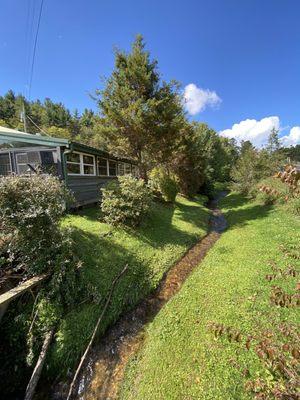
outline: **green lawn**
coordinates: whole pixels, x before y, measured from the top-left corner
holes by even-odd
[[[112,281],[127,262],[129,266],[129,270],[119,283],[114,293],[112,301],[99,332],[101,334],[108,325],[116,320],[122,312],[126,311],[157,286],[163,275],[182,254],[194,243],[207,232],[209,213],[204,205],[205,197],[199,197],[192,202],[179,196],[175,206],[156,203],[152,206],[149,217],[142,226],[136,230],[115,228],[99,221],[99,207],[86,209],[77,215],[71,215],[66,218],[63,225],[73,227],[78,255],[83,262],[80,276],[84,289],[83,297],[78,300],[78,306],[64,318],[58,329],[48,362],[48,370],[49,376],[56,376],[58,371],[65,373],[69,367],[73,368],[84,350],[92,332],[97,319],[101,312],[105,298],[110,288]]]
[[[265,377],[266,373],[253,350],[247,351],[242,344],[230,343],[225,339],[216,340],[207,327],[209,322],[213,321],[240,329],[244,333],[260,333],[285,321],[300,323],[296,308],[278,308],[270,304],[269,296],[272,284],[279,284],[288,291],[295,287],[297,278],[268,282],[264,276],[271,272],[267,262],[271,259],[276,260],[281,267],[288,264],[289,260],[284,258],[279,249],[279,244],[294,243],[299,245],[300,233],[300,219],[289,214],[282,208],[272,208],[248,201],[236,194],[230,194],[221,204],[230,226],[201,264],[188,279],[181,290],[160,312],[151,324],[147,327],[145,343],[137,356],[129,363],[120,399],[125,400],[185,400],[195,399],[200,400],[238,400],[254,398],[244,390],[245,379],[240,371],[248,367],[252,377]]]

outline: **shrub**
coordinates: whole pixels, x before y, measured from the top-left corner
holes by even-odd
[[[165,169],[161,168],[154,168],[150,174],[150,180],[149,184],[154,194],[161,196],[166,202],[174,202],[178,193],[178,185],[175,177],[168,173]]]
[[[271,190],[270,192],[260,191],[259,192],[256,197],[259,201],[260,201],[265,205],[273,205],[278,199],[278,193]]]
[[[300,197],[298,198],[294,197],[296,198],[291,198],[287,203],[287,207],[288,211],[295,215],[300,216]]]
[[[106,222],[113,225],[123,225],[135,226],[139,225],[142,219],[147,212],[150,204],[150,191],[143,180],[135,178],[130,175],[127,175],[118,177],[118,181],[113,181],[104,188],[101,189],[102,193],[102,199],[101,208]]]
[[[49,271],[53,265],[53,261],[59,249],[61,242],[61,234],[59,228],[59,221],[65,210],[67,201],[71,199],[71,197],[65,186],[56,177],[36,175],[31,177],[20,176],[0,177],[0,208],[1,224],[3,239],[1,246],[0,253],[6,254],[2,260],[2,265],[5,263],[16,269],[20,268],[30,273],[39,273],[45,270]]]

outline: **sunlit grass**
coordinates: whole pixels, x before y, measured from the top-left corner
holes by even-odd
[[[209,213],[204,205],[205,197],[199,197],[192,201],[179,196],[175,206],[157,203],[153,204],[149,217],[137,230],[130,229],[114,228],[99,221],[100,212],[98,207],[88,208],[76,215],[71,215],[66,218],[62,225],[73,227],[78,255],[83,262],[83,266],[80,274],[80,281],[84,288],[82,298],[78,299],[78,307],[71,311],[61,322],[56,334],[56,340],[49,358],[49,375],[64,374],[68,368],[73,368],[76,362],[84,350],[93,329],[113,279],[127,263],[130,269],[119,283],[115,291],[107,313],[99,331],[99,335],[124,312],[134,305],[148,293],[156,287],[163,275],[190,246],[206,233]]]
[[[247,367],[254,376],[264,376],[265,372],[253,351],[248,352],[221,340],[216,341],[207,327],[210,320],[240,329],[244,333],[260,333],[284,321],[299,322],[299,315],[295,309],[277,308],[271,305],[269,299],[271,283],[264,278],[270,272],[269,259],[275,260],[282,266],[288,262],[279,250],[279,245],[283,243],[299,243],[300,233],[300,220],[287,213],[281,208],[269,208],[248,201],[239,195],[231,194],[221,202],[230,226],[204,260],[185,283],[181,291],[164,307],[147,329],[145,343],[141,351],[128,366],[121,396],[123,400],[165,399],[238,400],[252,398],[244,390],[245,379],[240,371]],[[288,290],[296,286],[296,278],[282,281],[281,286]],[[236,362],[241,369],[237,368]]]

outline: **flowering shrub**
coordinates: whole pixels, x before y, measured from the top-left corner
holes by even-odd
[[[147,212],[149,207],[151,198],[150,191],[143,180],[135,178],[130,175],[127,175],[118,177],[118,181],[114,181],[110,183],[104,188],[102,188],[102,199],[101,208],[106,222],[113,225],[121,225],[123,224],[133,226],[139,225],[142,219]]]

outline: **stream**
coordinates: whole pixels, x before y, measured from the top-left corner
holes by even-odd
[[[227,226],[226,220],[218,207],[218,200],[226,195],[226,192],[222,192],[217,198],[209,202],[208,206],[212,212],[209,224],[210,226],[207,235],[191,248],[186,253],[166,274],[155,291],[137,305],[132,311],[121,317],[117,323],[107,330],[106,334],[92,350],[88,361],[82,370],[78,380],[76,392],[72,399],[81,400],[116,400],[118,396],[118,392],[123,379],[126,366],[131,357],[136,353],[143,344],[144,340],[144,329],[147,324],[152,321],[161,309],[180,289],[183,283],[193,270],[204,258],[209,250],[213,246]],[[56,399],[63,398],[60,396],[55,396]]]

